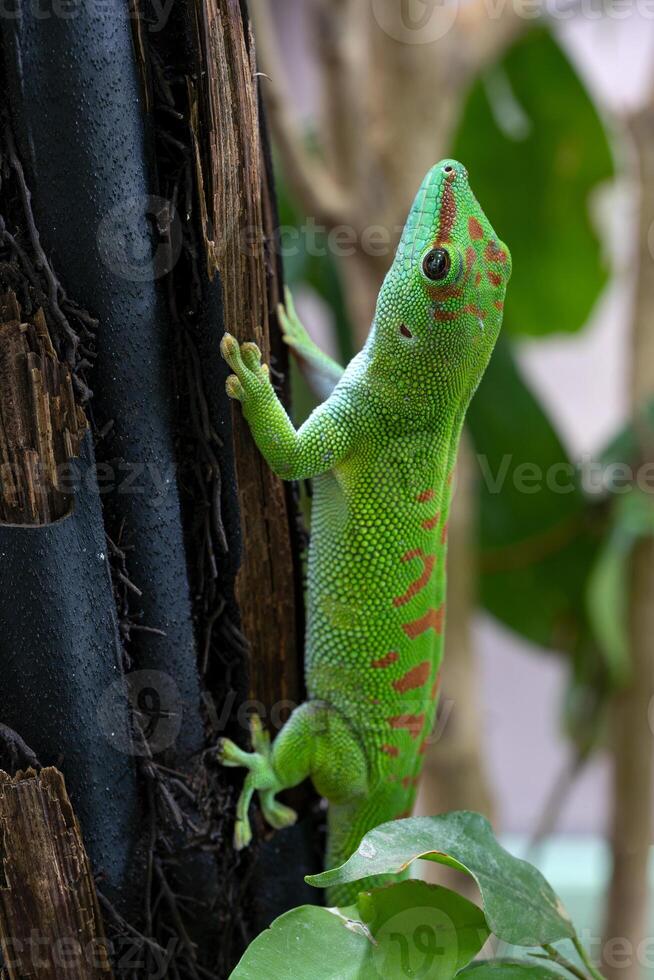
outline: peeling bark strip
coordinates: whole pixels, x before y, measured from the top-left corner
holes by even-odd
[[[58,360],[50,338],[43,313],[39,308],[27,323],[22,318],[20,306],[13,291],[0,296],[0,524],[43,525],[57,520],[69,513],[72,505],[72,488],[66,486],[66,464],[79,454],[80,443],[87,426],[85,415],[75,402],[69,368]]]
[[[81,836],[80,828],[67,795],[63,777],[55,768],[46,768],[38,774],[31,769],[12,778],[0,770],[0,943],[9,980],[37,977],[42,980],[111,980],[106,941],[90,866]]]
[[[196,159],[198,187],[205,193],[202,208],[208,273],[212,277],[217,270],[221,277],[225,327],[240,339],[256,341],[266,361],[270,361],[269,323],[277,298],[278,284],[267,251],[272,233],[270,215],[264,214],[263,161],[252,41],[246,32],[238,0],[196,0],[198,41],[206,71],[200,91],[190,94],[195,107]],[[300,693],[297,665],[295,590],[288,504],[282,482],[271,473],[257,451],[239,411],[233,417],[238,492],[243,530],[243,551],[236,589],[243,630],[251,646],[250,683],[251,695],[267,704],[286,699],[298,701]]]

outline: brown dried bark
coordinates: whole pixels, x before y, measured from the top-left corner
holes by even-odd
[[[204,139],[196,143],[197,178],[205,199],[201,202],[209,276],[221,272],[225,327],[241,340],[256,341],[266,362],[271,363],[271,322],[280,295],[275,263],[271,256],[272,219],[266,196],[253,41],[245,30],[239,4],[233,0],[208,0],[197,5],[197,32],[207,72],[192,100],[196,108],[195,132],[204,131]],[[300,693],[297,644],[296,580],[290,532],[292,517],[284,487],[259,455],[240,410],[233,412],[233,424],[238,491],[243,533],[243,555],[235,589],[243,631],[250,645],[250,689],[252,697],[269,706],[283,700],[298,701]]]
[[[81,440],[87,426],[84,412],[75,402],[69,368],[57,359],[42,310],[37,311],[28,323],[24,321],[15,295],[11,292],[0,296],[0,524],[43,525],[57,520],[69,513],[72,502],[71,488],[66,486],[66,464],[78,454]]]
[[[68,798],[62,774],[53,767],[37,773],[31,769],[11,777],[0,771],[0,940],[7,980],[23,980],[28,977],[37,977],[41,980],[112,980],[102,920],[93,879],[78,823]]]

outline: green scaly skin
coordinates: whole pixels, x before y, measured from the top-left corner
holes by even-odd
[[[511,260],[472,193],[464,166],[446,159],[427,173],[412,208],[393,264],[381,289],[368,342],[344,371],[318,350],[301,326],[289,301],[279,315],[285,338],[326,396],[297,432],[274,392],[257,347],[226,334],[220,349],[234,373],[227,381],[228,395],[239,400],[259,449],[275,473],[288,480],[314,479],[308,590],[306,677],[309,700],[297,708],[271,745],[257,724],[253,730],[254,752],[248,754],[224,739],[218,752],[222,763],[248,769],[237,811],[235,845],[242,848],[251,840],[247,809],[254,791],[259,792],[263,815],[274,828],[291,824],[296,814],[276,801],[275,794],[308,778],[329,802],[328,867],[342,863],[358,846],[364,833],[380,823],[411,813],[428,738],[434,724],[443,646],[447,523],[456,453],[466,409],[487,365],[499,333]],[[350,902],[362,884],[334,890],[328,897],[334,905]],[[437,248],[440,265],[429,279],[422,262]]]

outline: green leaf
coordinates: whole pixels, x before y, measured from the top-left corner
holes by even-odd
[[[460,976],[472,980],[561,980],[562,974],[546,967],[525,961],[513,960],[494,960],[475,963],[463,970]]]
[[[230,980],[260,980],[264,977],[274,977],[278,980],[332,980],[336,976],[345,980],[378,980],[377,976],[369,969],[373,946],[372,940],[366,936],[362,923],[356,923],[329,910],[312,906],[302,906],[286,913],[277,919],[252,942],[230,976]]]
[[[468,873],[474,878],[481,892],[486,920],[491,929],[499,938],[515,945],[536,946],[575,936],[574,928],[558,897],[537,869],[526,862],[513,857],[499,845],[487,820],[479,814],[462,811],[432,817],[417,817],[385,823],[365,835],[357,851],[340,867],[305,879],[319,888],[359,880],[377,874],[398,874],[418,858],[426,858]]]
[[[428,977],[436,975],[441,978],[453,977],[477,955],[490,935],[483,912],[478,907],[461,896],[445,888],[416,880],[409,880],[359,895],[358,904],[362,919],[369,927],[380,947],[373,952],[373,962],[382,977]]]
[[[472,903],[447,889],[417,881],[407,881],[359,895],[358,908],[328,909],[305,906],[290,911],[273,922],[271,926],[254,940],[231,975],[230,980],[261,980],[264,976],[280,980],[377,980],[381,977],[403,976],[419,978],[436,975],[443,980],[451,980],[479,951],[490,934],[482,911]]]
[[[466,162],[475,192],[501,238],[508,244],[514,259],[512,280],[507,295],[505,322],[510,332],[539,335],[555,331],[574,331],[583,326],[607,276],[599,241],[589,218],[590,197],[599,184],[613,176],[614,167],[607,134],[584,85],[549,30],[540,27],[521,37],[495,66],[473,84],[463,112],[452,155]]]

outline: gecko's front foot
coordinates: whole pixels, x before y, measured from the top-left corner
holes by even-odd
[[[270,740],[269,735],[263,730],[259,716],[253,715],[250,720],[252,742],[254,751],[249,753],[241,749],[230,739],[222,739],[217,746],[217,760],[226,767],[242,767],[249,770],[237,803],[234,833],[234,847],[239,851],[251,843],[252,833],[248,813],[250,803],[254,792],[259,791],[261,808],[264,818],[273,828],[278,829],[292,825],[298,819],[295,811],[281,804],[275,799],[275,795],[281,788],[272,763]]]
[[[268,366],[261,361],[261,353],[256,344],[249,342],[241,344],[230,333],[225,333],[222,339],[220,347],[222,355],[234,373],[226,379],[226,389],[228,396],[243,403],[244,407],[274,394],[270,381]]]

